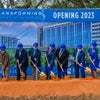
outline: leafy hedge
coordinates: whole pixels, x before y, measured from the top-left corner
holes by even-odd
[[[8,52],[10,56],[10,65],[13,66],[16,64],[15,57],[15,49],[7,49]],[[41,55],[41,61],[40,59],[41,63],[41,66],[45,66],[46,64],[46,59],[44,55]],[[67,48],[68,52],[69,50],[70,55],[72,55],[74,51],[74,48]],[[84,48],[85,54],[87,55],[88,48]],[[87,56],[86,55],[85,59],[87,62],[89,60]],[[98,48],[99,54],[99,59],[100,57],[100,48]],[[26,48],[27,53],[29,50],[29,48]],[[29,64],[30,66],[30,61]],[[55,62],[55,64],[56,64],[56,63]]]

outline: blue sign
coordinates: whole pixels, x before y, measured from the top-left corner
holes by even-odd
[[[9,72],[9,76],[17,76],[17,68],[15,67],[10,67]],[[68,74],[73,76],[74,74],[74,67],[72,66],[73,67],[69,67],[67,72]],[[32,76],[32,67],[28,67],[27,70],[27,76]],[[56,76],[58,76],[58,73],[57,66],[54,66],[52,71],[53,71]],[[41,71],[45,73],[46,73],[45,67],[41,67]],[[0,66],[0,78],[2,75],[2,68]]]
[[[99,23],[100,19],[100,9],[0,9],[0,22],[70,22],[81,21],[79,22],[84,21],[98,21]]]

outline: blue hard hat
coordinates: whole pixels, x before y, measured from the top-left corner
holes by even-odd
[[[4,51],[6,50],[6,46],[5,45],[1,45],[0,48],[3,52]]]
[[[80,44],[78,45],[77,46],[78,49],[82,49],[82,45]]]
[[[92,46],[96,47],[97,45],[97,44],[94,40],[92,43]]]
[[[60,47],[61,48],[65,49],[66,48],[65,44],[61,44]]]
[[[34,47],[38,47],[38,43],[36,41],[33,45]]]
[[[23,44],[21,43],[19,43],[17,47],[20,49],[23,48]]]
[[[51,48],[55,48],[55,44],[53,43],[51,43],[50,46]]]

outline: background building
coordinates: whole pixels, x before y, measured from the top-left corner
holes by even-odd
[[[15,37],[10,36],[8,35],[0,34],[0,45],[3,44],[8,48],[16,48],[17,47],[18,39]]]
[[[99,47],[100,47],[100,22],[93,22],[91,26],[92,26],[92,41],[96,41]]]
[[[53,43],[51,42],[55,43],[56,46],[61,46],[59,45],[63,43],[66,44],[67,47],[75,47],[79,44],[81,44],[86,47],[89,46],[90,46],[91,42],[91,22],[66,22],[64,23],[59,23],[52,25],[43,27],[43,29],[40,29],[38,33],[38,41],[40,45],[40,47],[48,47],[50,43]]]

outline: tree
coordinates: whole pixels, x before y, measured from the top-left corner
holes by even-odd
[[[1,0],[0,1],[0,8],[4,8],[4,6]]]
[[[100,8],[100,0],[62,0],[62,2],[57,2],[55,5],[55,2],[52,6],[51,4],[51,8]]]
[[[14,6],[14,0],[9,0],[11,8]]]
[[[0,8],[37,8],[41,5],[44,0],[37,0],[39,1],[35,0],[16,0],[18,1],[14,0],[0,0]]]
[[[0,8],[100,8],[100,0],[0,0]]]

